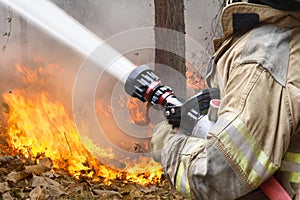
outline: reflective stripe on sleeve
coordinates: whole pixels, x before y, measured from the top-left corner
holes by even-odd
[[[268,156],[261,148],[258,144],[255,139],[250,133],[246,126],[240,118],[236,118],[233,122],[220,133],[219,138],[222,144],[224,145],[226,153],[230,160],[232,160],[238,165],[239,171],[250,185],[257,187],[263,182],[271,176],[277,169],[276,165],[272,162]]]
[[[183,156],[182,160],[179,165],[176,177],[176,183],[175,187],[177,191],[184,195],[188,197],[191,197],[190,185],[189,185],[187,173],[187,167],[189,163],[188,159],[190,159],[186,156]]]
[[[296,183],[300,183],[300,153],[286,152],[282,160],[282,164],[279,170],[285,172],[288,176],[290,182]]]
[[[178,167],[178,170],[177,170],[175,187],[177,191],[190,198],[191,196],[190,186],[188,180],[188,173],[189,161],[191,153],[193,152],[204,144],[204,140],[200,138],[194,138],[192,137],[188,139],[181,153],[181,161]]]

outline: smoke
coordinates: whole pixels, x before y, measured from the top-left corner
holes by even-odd
[[[43,86],[49,93],[52,98],[62,102],[71,115],[72,111],[73,91],[77,73],[80,68],[85,61],[85,58],[40,29],[5,6],[1,4],[0,9],[0,29],[2,36],[0,45],[6,47],[0,51],[0,71],[1,69],[0,78],[2,83],[0,86],[0,94],[12,91],[16,88],[24,87],[21,76],[15,67],[16,63],[28,64],[32,68],[39,67],[38,64],[32,65],[36,56],[46,63],[55,63],[59,67],[49,79],[49,76],[39,78],[46,78],[48,84]],[[122,35],[126,36],[126,32],[154,26],[154,5],[153,0],[116,0],[112,1],[102,0],[51,0],[57,5],[82,24],[101,38],[106,39],[112,47],[121,52],[135,64],[137,65],[154,63],[154,49],[149,49],[129,48],[128,40],[126,38],[120,39],[114,36]],[[186,14],[186,28],[187,36],[196,40],[206,51],[204,55],[200,52],[189,51],[187,52],[192,58],[192,64],[196,65],[201,71],[208,60],[207,52],[212,53],[211,44],[213,33],[211,27],[211,23],[218,10],[219,5],[218,2],[190,0],[185,0]],[[109,134],[108,138],[115,144],[119,142],[121,148],[129,150],[132,143],[126,141],[133,138],[123,134],[118,125],[114,120],[114,115],[106,116],[103,114],[98,117],[105,134]],[[115,89],[119,82],[112,77],[106,75],[99,78],[99,84],[96,88],[95,102],[102,102],[108,109],[111,105],[111,98],[119,98],[116,96],[112,96],[122,89]],[[154,46],[154,31],[142,36]],[[87,96],[83,96],[78,100],[82,105],[86,104]],[[95,105],[86,105],[94,109]],[[102,142],[100,137],[94,139]],[[95,74],[88,74],[90,78]],[[124,119],[123,123],[126,123],[128,119]],[[13,19],[8,23],[10,17]],[[10,36],[4,34],[9,32]],[[144,130],[149,132],[146,127]],[[137,141],[143,141],[143,138]]]
[[[19,16],[18,13],[12,12],[12,28],[7,22],[10,15],[10,9],[1,4],[0,25],[0,33],[3,35],[9,31],[10,37],[7,45],[7,36],[1,36],[1,47],[6,46],[4,51],[3,48],[0,53],[0,62],[2,69],[6,71],[1,74],[0,78],[6,82],[14,83],[16,81],[13,77],[15,76],[13,64],[17,61],[24,59],[30,60],[34,55],[38,54],[42,57],[54,62],[62,62],[67,74],[73,75],[82,63],[84,59],[78,55],[71,49],[56,41],[52,36],[48,35],[37,27],[33,26],[31,22]],[[51,0],[56,4],[97,35],[104,39],[107,39],[115,35],[129,30],[146,27],[153,27],[154,23],[154,4],[153,0],[146,0],[142,1],[136,0],[117,0],[113,1],[97,0]],[[194,39],[198,42],[211,54],[212,50],[212,42],[213,32],[211,24],[220,6],[220,2],[207,0],[202,1],[192,0],[185,0],[186,30],[188,36]],[[145,49],[143,50],[138,49],[131,52],[127,52],[126,56],[137,65],[154,62],[154,50]],[[200,55],[196,52],[194,63],[202,68],[206,64],[208,60],[207,56]],[[110,44],[117,49],[123,45],[118,44]],[[149,35],[147,39],[154,41],[154,35]],[[9,87],[5,87],[4,89],[0,88],[1,92]],[[187,52],[191,55],[195,52]]]

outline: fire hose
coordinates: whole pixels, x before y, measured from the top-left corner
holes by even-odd
[[[199,93],[183,102],[177,98],[171,88],[162,84],[159,78],[150,67],[143,65],[131,71],[125,83],[125,90],[129,95],[149,104],[158,109],[162,109],[167,120],[174,127],[178,127],[187,133],[191,133],[196,124],[201,116],[206,115],[212,99],[219,99],[219,90],[216,88],[207,89],[203,90]],[[291,199],[285,190],[273,176],[272,177],[260,185],[260,189],[272,200]]]

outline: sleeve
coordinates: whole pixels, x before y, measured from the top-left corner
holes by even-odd
[[[289,139],[290,124],[288,118],[288,104],[286,103],[286,92],[283,87],[274,80],[271,75],[258,64],[245,64],[237,66],[231,70],[228,80],[224,80],[224,88],[221,106],[219,112],[219,117],[217,121],[209,130],[205,139],[197,138],[181,134],[177,134],[168,141],[161,154],[161,161],[165,174],[177,190],[189,197],[196,199],[235,199],[247,194],[273,175],[280,165],[281,159],[288,146]]]

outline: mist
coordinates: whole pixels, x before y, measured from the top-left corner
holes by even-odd
[[[29,92],[39,90],[45,90],[49,92],[50,97],[62,103],[70,115],[80,112],[80,119],[84,119],[89,123],[93,122],[89,128],[89,137],[94,139],[96,143],[102,145],[103,141],[96,131],[100,128],[107,139],[123,151],[134,152],[132,145],[140,142],[143,146],[154,125],[163,117],[152,118],[153,124],[145,125],[134,125],[123,128],[130,120],[126,106],[116,108],[114,103],[118,103],[120,98],[128,98],[124,92],[121,83],[115,78],[96,70],[86,73],[86,82],[82,82],[82,88],[95,93],[90,95],[80,95],[75,102],[83,107],[75,107],[79,110],[74,110],[74,86],[77,80],[78,71],[88,63],[87,58],[38,27],[5,5],[0,5],[0,30],[2,34],[0,42],[1,47],[0,56],[0,76],[1,82],[0,93],[5,94],[19,88],[24,88]],[[154,49],[144,48],[136,48],[133,40],[141,38],[149,43],[149,46],[155,46],[154,32],[152,28],[154,24],[154,2],[150,0],[116,0],[112,1],[96,0],[51,0],[55,4],[118,51],[136,65],[147,64],[151,66],[154,62]],[[202,1],[194,0],[185,0],[186,40],[197,42],[202,49],[196,52],[187,44],[187,54],[197,69],[203,74],[205,70],[205,66],[213,52],[211,39],[220,33],[219,27],[215,24],[214,19],[220,7],[220,2],[207,0]],[[34,70],[42,67],[46,68],[55,64],[57,68],[50,70],[51,74],[39,74],[39,79],[45,79],[44,85],[24,85],[23,76],[15,69],[18,62]],[[118,110],[107,116],[103,113],[96,116],[101,125],[89,118],[96,117],[87,111],[95,110],[94,102],[101,102],[105,108],[110,108]],[[123,108],[125,113],[122,117],[117,119],[114,114],[121,113]],[[94,79],[94,83],[99,85],[91,85],[88,79]],[[146,34],[140,35],[140,30],[146,30]],[[36,63],[37,56],[41,62]],[[77,34],[70,31],[70,35]],[[143,137],[138,137],[139,133]],[[154,112],[153,116],[158,115]]]

